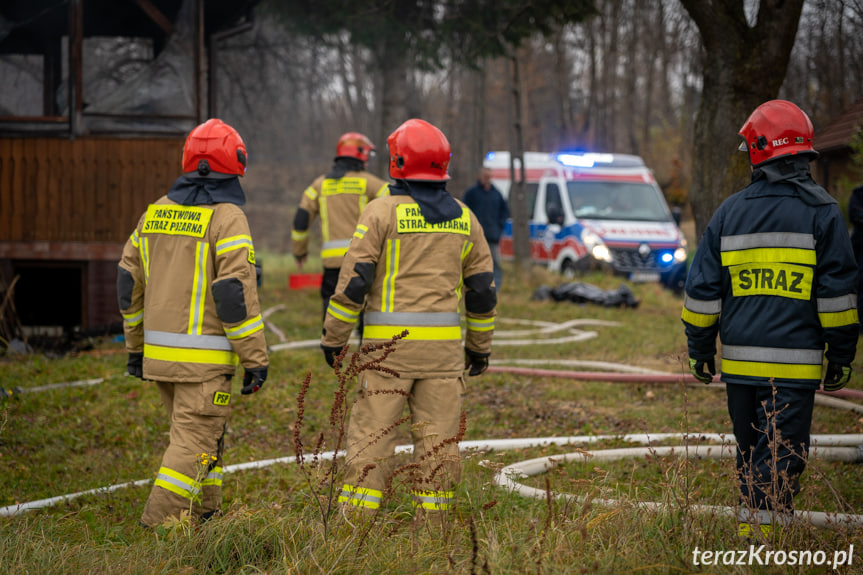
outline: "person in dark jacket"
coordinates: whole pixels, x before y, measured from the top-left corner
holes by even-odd
[[[497,290],[500,290],[502,283],[502,270],[500,265],[499,240],[509,215],[508,205],[501,193],[491,182],[491,172],[486,168],[479,168],[477,184],[466,191],[463,197],[463,202],[473,211],[481,225],[492,255],[494,274],[494,280]]]
[[[853,189],[848,208],[848,215],[853,227],[851,238],[852,247],[858,267],[857,294],[858,311],[861,307],[861,298],[863,298],[863,184]],[[859,334],[863,334],[863,324],[860,324],[858,331]]]
[[[823,359],[826,345],[827,368],[823,383],[825,391],[839,390],[848,383],[857,343],[857,268],[845,222],[835,199],[811,179],[809,164],[818,154],[812,147],[813,127],[807,115],[790,101],[771,100],[756,108],[739,132],[744,141],[740,149],[748,152],[752,168],[751,184],[723,202],[711,219],[701,239],[686,281],[682,318],[687,336],[690,370],[702,383],[710,383],[715,372],[716,335],[722,343],[721,380],[726,383],[728,407],[737,444],[737,465],[741,502],[738,534],[764,536],[790,518],[808,453],[815,392],[821,384]]]

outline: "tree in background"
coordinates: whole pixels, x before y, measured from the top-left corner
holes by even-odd
[[[474,67],[485,58],[505,56],[512,59],[514,120],[511,127],[515,132],[513,154],[521,158],[521,104],[518,77],[518,62],[514,54],[524,39],[536,34],[549,37],[568,23],[579,21],[596,12],[590,0],[423,0],[412,2],[394,2],[390,0],[319,0],[313,3],[302,0],[271,0],[269,5],[290,32],[329,40],[334,46],[347,45],[369,50],[380,79],[379,99],[381,116],[376,141],[383,142],[386,136],[407,118],[421,116],[408,81],[411,70],[435,72],[456,64]],[[516,260],[526,267],[529,263],[528,207],[522,184],[514,182],[511,202]]]
[[[680,0],[700,31],[703,48],[703,81],[699,109],[694,128],[694,149],[692,165],[692,183],[689,193],[695,224],[696,236],[700,237],[717,207],[729,195],[744,188],[749,178],[749,163],[747,155],[736,152],[740,139],[737,132],[751,112],[763,102],[776,98],[784,81],[797,31],[804,0],[760,0],[753,24],[749,24],[744,0]]]

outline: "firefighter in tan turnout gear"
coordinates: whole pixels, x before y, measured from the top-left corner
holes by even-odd
[[[359,398],[352,408],[348,429],[346,477],[339,502],[367,510],[378,510],[389,478],[385,460],[393,454],[396,439],[392,433],[380,433],[400,419],[406,402],[411,411],[414,458],[420,472],[412,478],[413,505],[434,521],[442,521],[452,504],[454,487],[460,478],[461,469],[457,443],[452,440],[459,434],[465,369],[469,368],[469,375],[479,375],[487,369],[494,326],[496,299],[491,255],[479,223],[471,211],[447,192],[445,185],[451,152],[443,132],[421,119],[405,121],[388,139],[392,194],[370,204],[360,218],[326,314],[322,348],[331,367],[365,309],[364,341],[369,344],[386,342],[406,329],[408,333],[383,365],[399,374],[400,378],[372,370],[361,372],[358,383]],[[467,326],[464,348],[461,334],[459,304],[463,297]]]
[[[238,132],[220,120],[214,118],[194,128],[185,142],[182,159],[184,175],[177,179],[168,193],[148,207],[125,246],[119,266],[117,288],[129,355],[128,370],[131,375],[155,381],[171,420],[170,440],[140,522],[151,528],[189,511],[194,518],[204,520],[219,512],[221,503],[223,439],[232,399],[232,379],[240,362],[245,370],[241,394],[255,393],[267,378],[268,356],[257,294],[254,250],[247,220],[240,207],[246,200],[238,178],[245,173],[246,148]]]
[[[388,194],[388,184],[366,171],[366,163],[376,148],[365,135],[355,132],[342,134],[337,144],[336,156],[331,170],[325,175],[319,176],[304,192],[293,222],[292,239],[292,252],[300,268],[308,255],[308,237],[310,226],[316,216],[320,215],[322,240],[321,257],[324,270],[320,292],[322,299],[322,313],[325,314],[329,300],[335,290],[340,268],[360,215],[370,201]]]

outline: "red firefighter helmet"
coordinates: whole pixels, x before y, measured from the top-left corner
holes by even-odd
[[[780,157],[798,154],[810,154],[817,157],[817,152],[812,148],[813,126],[808,116],[797,106],[791,102],[783,100],[771,100],[757,107],[745,122],[738,134],[745,140],[738,148],[742,151],[748,151],[751,164],[755,166]]]
[[[200,176],[206,176],[213,172],[224,174],[243,176],[246,170],[247,154],[246,147],[239,133],[229,125],[218,119],[211,119],[191,130],[184,144],[182,162],[184,173],[195,172]]]
[[[451,156],[451,147],[445,135],[435,126],[421,119],[410,119],[397,128],[389,137],[387,141],[389,149],[390,159],[389,175],[395,179],[434,181],[445,181],[451,179],[447,172]]]
[[[362,134],[357,132],[349,132],[342,135],[339,139],[337,145],[337,157],[350,157],[366,162],[372,154],[375,148],[369,138]]]

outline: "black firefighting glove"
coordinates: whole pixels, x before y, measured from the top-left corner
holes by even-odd
[[[714,358],[712,358],[705,360],[690,358],[689,361],[690,370],[693,376],[701,382],[705,384],[710,384],[714,380],[712,376],[716,374],[715,362]],[[709,373],[705,373],[704,368],[705,364]]]
[[[465,347],[465,369],[470,368],[468,375],[471,376],[478,376],[487,370],[489,366],[489,359],[490,353],[485,353],[485,354],[473,351]]]
[[[143,352],[131,352],[128,354],[127,369],[129,374],[143,380]]]
[[[341,347],[336,347],[326,346],[322,344],[321,348],[324,354],[325,359],[328,365],[334,369],[337,356],[340,354],[343,348]]]
[[[852,369],[850,365],[835,363],[829,360],[823,384],[824,391],[837,391],[842,389],[846,386],[850,379]]]
[[[252,394],[260,390],[267,378],[268,372],[268,366],[257,368],[246,368],[244,373],[243,386],[241,390],[241,395],[247,395]]]

